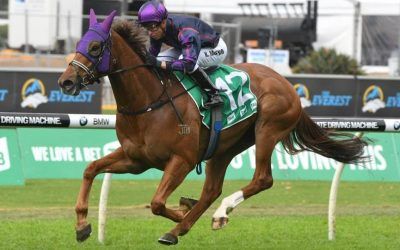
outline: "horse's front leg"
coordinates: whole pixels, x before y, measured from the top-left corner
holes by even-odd
[[[89,199],[89,195],[93,181],[96,176],[101,173],[128,173],[139,174],[143,172],[149,168],[139,162],[134,162],[126,156],[121,147],[112,153],[102,158],[97,160],[90,163],[85,170],[83,175],[83,179],[77,200],[76,204],[75,209],[77,216],[76,233],[76,237],[77,241],[81,242],[85,240],[90,236],[91,232],[91,225],[87,223],[88,205]]]
[[[160,243],[169,245],[178,243],[178,236],[181,236],[187,233],[193,225],[199,218],[208,208],[219,196],[221,194],[224,177],[226,169],[232,157],[218,157],[218,159],[212,159],[207,162],[206,171],[206,178],[205,182],[200,199],[186,215],[181,222],[176,225],[169,233],[167,233],[159,239]]]
[[[162,216],[170,219],[176,222],[180,222],[184,217],[186,213],[190,210],[194,200],[186,199],[181,199],[181,205],[188,207],[184,210],[176,210],[170,209],[165,206],[167,199],[176,188],[180,185],[187,175],[193,168],[191,164],[190,164],[181,157],[176,155],[173,155],[165,166],[164,173],[156,192],[151,202],[151,207],[153,214]]]

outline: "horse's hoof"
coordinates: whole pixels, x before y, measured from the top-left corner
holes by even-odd
[[[84,228],[80,230],[76,230],[76,239],[78,242],[82,242],[86,240],[91,234],[92,233],[91,224],[89,224],[84,227]]]
[[[212,218],[212,229],[215,230],[222,229],[228,222],[228,218],[226,217],[222,217],[218,218]]]
[[[171,234],[170,233],[166,233],[166,234],[158,239],[158,242],[165,245],[174,245],[178,243],[178,237]]]
[[[191,210],[194,205],[199,201],[197,200],[185,197],[181,197],[179,202],[180,206],[185,206],[189,209],[187,210]]]

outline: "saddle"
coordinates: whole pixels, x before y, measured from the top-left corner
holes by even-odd
[[[222,65],[216,69],[207,72],[210,79],[213,85],[216,89],[221,89],[226,91],[220,91],[220,94],[225,104],[209,109],[205,108],[204,104],[207,97],[200,87],[194,87],[192,86],[197,85],[192,78],[180,72],[173,72],[180,81],[182,85],[188,92],[190,96],[195,103],[202,118],[202,123],[209,129],[211,134],[209,144],[203,159],[204,160],[210,159],[217,147],[219,135],[221,131],[230,127],[248,118],[257,112],[257,101],[256,97],[252,92],[250,88],[250,78],[246,72],[236,69],[227,65]]]

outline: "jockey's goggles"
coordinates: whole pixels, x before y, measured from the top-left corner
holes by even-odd
[[[146,23],[141,25],[146,29],[146,30],[151,32],[155,31],[160,27],[160,23],[153,22],[151,23]]]

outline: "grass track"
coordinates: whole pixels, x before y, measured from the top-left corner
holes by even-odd
[[[337,228],[337,239],[333,242],[327,241],[327,203],[330,186],[329,182],[277,181],[272,189],[262,193],[243,203],[231,214],[229,226],[219,231],[211,231],[210,226],[210,218],[221,198],[211,207],[186,236],[180,238],[177,248],[184,249],[400,249],[400,183],[368,183],[342,182],[339,190]],[[95,181],[90,201],[89,217],[94,230],[92,237],[82,244],[75,243],[73,226],[75,218],[73,209],[80,182],[75,180],[31,180],[23,187],[0,187],[0,249],[160,249],[165,247],[157,243],[158,238],[173,227],[174,223],[163,218],[153,216],[148,205],[159,181],[112,181],[107,226],[107,239],[104,247],[97,242],[97,206],[101,181]],[[202,181],[186,181],[167,202],[172,206],[176,205],[180,196],[198,197],[202,185]],[[226,181],[222,198],[245,185],[248,181]]]

